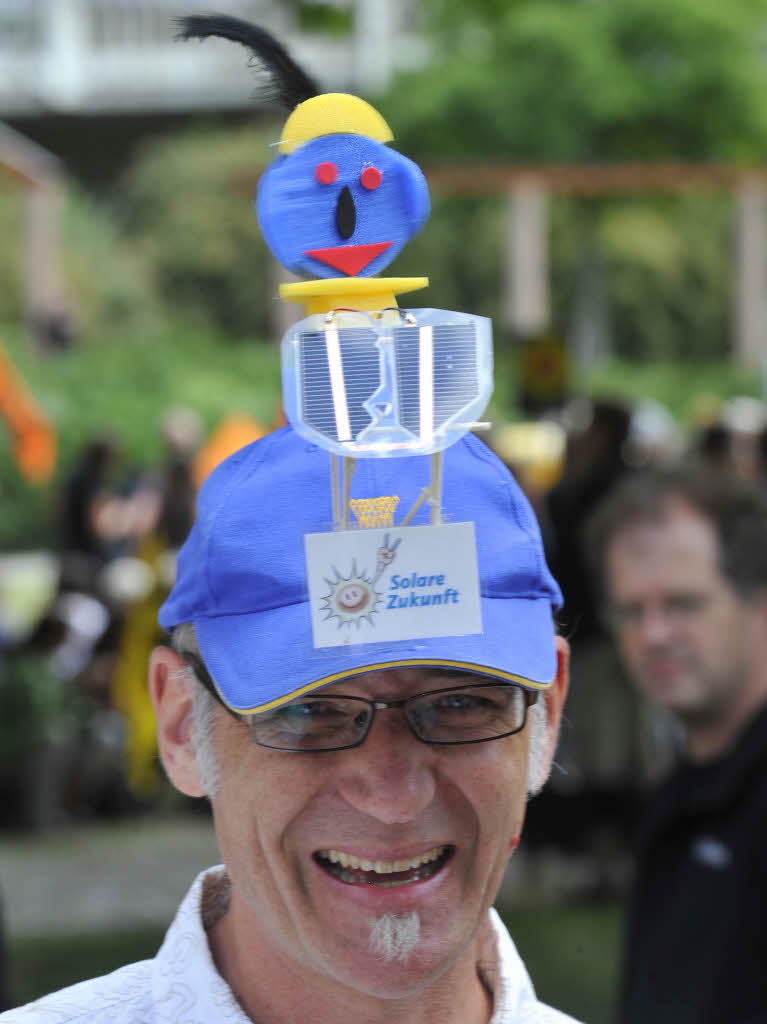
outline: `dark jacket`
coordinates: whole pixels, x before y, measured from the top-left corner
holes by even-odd
[[[683,763],[650,799],[640,828],[636,875],[629,916],[619,1019],[622,1024],[760,1024],[767,1021],[767,710],[765,706],[751,720],[725,755],[704,764]]]

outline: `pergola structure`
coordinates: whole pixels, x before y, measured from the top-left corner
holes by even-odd
[[[0,123],[0,171],[20,184],[25,193],[24,260],[25,319],[32,327],[59,313],[64,305],[60,274],[59,251],[60,206],[63,181],[63,167],[55,156],[4,124]]]
[[[507,327],[523,335],[537,333],[550,325],[547,199],[552,193],[597,197],[621,195],[676,194],[694,191],[728,191],[734,197],[732,338],[735,361],[746,368],[764,370],[767,357],[767,201],[767,166],[718,164],[628,164],[542,165],[439,165],[424,169],[431,188],[443,194],[461,196],[506,196],[507,212],[504,246],[504,290]]]

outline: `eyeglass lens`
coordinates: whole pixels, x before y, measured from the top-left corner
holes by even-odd
[[[454,744],[488,741],[518,732],[524,726],[527,707],[536,696],[514,685],[490,684],[451,688],[419,694],[402,701],[376,702],[362,698],[336,695],[309,696],[276,709],[266,714],[251,716],[249,721],[252,737],[257,744],[274,749],[304,751],[328,751],[359,745],[366,738],[377,710],[402,707],[411,731],[425,743]]]

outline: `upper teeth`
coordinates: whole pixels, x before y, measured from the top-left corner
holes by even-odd
[[[342,867],[385,874],[415,869],[440,857],[448,847],[443,845],[432,849],[418,856],[391,861],[387,860],[370,860],[332,849],[318,851],[320,856],[334,863],[339,863]]]

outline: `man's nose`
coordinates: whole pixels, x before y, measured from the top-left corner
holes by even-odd
[[[413,821],[433,801],[436,785],[434,773],[436,756],[432,747],[417,740],[410,732],[401,709],[387,709],[377,712],[369,734],[360,746],[346,751],[346,758],[337,787],[343,799],[354,808],[389,825]]]
[[[644,608],[640,624],[640,634],[645,644],[652,645],[665,643],[669,638],[673,630],[673,619],[661,605],[649,605]]]

